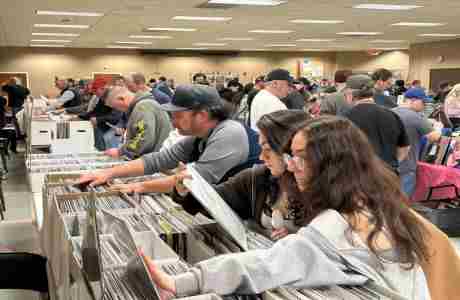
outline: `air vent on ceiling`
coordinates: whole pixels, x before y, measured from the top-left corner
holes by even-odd
[[[230,9],[238,6],[239,5],[231,4],[224,4],[210,3],[207,1],[197,6],[196,7],[196,8],[205,9],[220,9],[224,10],[225,9]]]

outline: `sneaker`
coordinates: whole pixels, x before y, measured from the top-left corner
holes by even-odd
[[[8,173],[7,172],[3,172],[2,177],[1,176],[2,180],[7,180],[8,178]]]

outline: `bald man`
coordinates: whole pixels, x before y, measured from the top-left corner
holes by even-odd
[[[113,87],[109,92],[105,101],[106,105],[119,111],[126,112],[128,117],[126,142],[119,148],[113,148],[106,151],[106,155],[113,157],[125,156],[131,159],[135,159],[145,154],[159,151],[164,140],[168,137],[169,133],[172,129],[172,125],[167,114],[153,98],[149,92],[133,94],[127,87]]]

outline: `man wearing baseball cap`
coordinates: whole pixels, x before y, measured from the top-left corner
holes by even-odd
[[[94,129],[95,141],[95,146],[100,152],[112,147],[118,146],[120,140],[115,137],[114,129],[110,127],[116,125],[122,116],[121,112],[111,108],[105,104],[105,98],[107,89],[110,82],[110,78],[99,77],[92,82],[90,91],[94,94],[94,98],[92,98],[88,106],[88,111],[79,114],[80,119],[89,120],[92,124]]]
[[[407,158],[400,163],[400,172],[402,187],[407,196],[410,197],[414,192],[416,184],[416,176],[417,162],[419,159],[420,147],[421,147],[420,143],[423,137],[426,137],[429,142],[436,142],[441,138],[441,133],[435,130],[432,123],[422,114],[426,103],[431,102],[431,100],[422,88],[410,88],[404,95],[405,99],[405,103],[393,110],[400,118],[404,125],[409,138],[411,147]]]
[[[149,174],[170,170],[176,168],[180,162],[186,163],[194,163],[195,168],[205,180],[212,184],[216,184],[222,182],[243,169],[250,167],[257,162],[260,151],[258,144],[258,135],[250,129],[238,122],[228,119],[228,113],[223,104],[216,89],[208,86],[195,84],[178,86],[171,102],[161,105],[163,109],[171,113],[173,125],[181,135],[188,136],[168,149],[164,149],[159,152],[147,154],[136,160],[124,165],[101,171],[97,173],[82,176],[81,182],[92,181],[93,185],[102,184],[111,178]],[[135,191],[140,192],[172,192],[178,179],[175,175],[139,184],[124,185],[121,189],[127,192]]]
[[[398,174],[399,162],[407,157],[410,143],[403,124],[400,118],[393,112],[375,103],[373,98],[374,94],[374,81],[367,75],[352,75],[346,80],[345,97],[349,104],[353,106],[344,116],[349,119],[366,134],[371,144],[374,148],[378,156],[394,171]]]
[[[268,74],[265,79],[265,88],[258,93],[253,100],[250,109],[250,124],[252,129],[258,131],[256,124],[263,115],[280,110],[286,110],[287,108],[285,104],[280,100],[288,96],[289,92],[289,85],[292,84],[293,80],[288,71],[283,69],[275,69]]]

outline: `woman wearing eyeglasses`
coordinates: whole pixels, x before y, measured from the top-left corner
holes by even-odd
[[[229,205],[242,219],[255,221],[256,229],[275,240],[283,237],[290,233],[295,233],[301,226],[299,212],[296,207],[290,204],[287,191],[280,186],[283,181],[285,186],[296,185],[292,175],[287,172],[287,166],[283,159],[283,150],[289,143],[294,133],[302,127],[310,117],[302,110],[283,110],[264,115],[257,123],[259,131],[259,143],[261,147],[260,159],[265,163],[242,171],[222,184],[215,186],[216,190]],[[184,187],[180,183],[185,174],[181,174],[176,187],[180,194],[185,192]]]
[[[252,294],[282,286],[297,288],[307,288],[334,285],[359,285],[371,282],[379,291],[391,294],[390,299],[430,299],[427,283],[420,265],[428,260],[429,255],[426,243],[426,228],[404,203],[406,199],[400,187],[398,178],[377,156],[363,133],[348,120],[335,117],[321,117],[310,121],[294,136],[287,159],[289,171],[293,173],[298,184],[303,187],[301,195],[304,225],[299,231],[278,241],[269,249],[219,256],[199,263],[188,273],[172,277],[159,270],[152,261],[146,258],[152,276],[159,287],[178,296],[209,292],[224,295],[235,293],[240,294]]]

